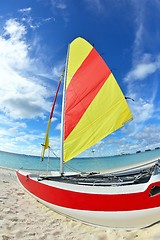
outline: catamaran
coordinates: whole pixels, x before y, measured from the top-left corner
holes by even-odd
[[[44,158],[45,151],[49,146],[49,132],[53,113],[59,88],[63,78],[64,80],[61,125],[61,144],[60,171],[47,175],[41,175],[22,170],[17,171],[17,176],[19,181],[24,188],[39,201],[52,209],[73,219],[81,221],[90,224],[118,228],[142,228],[150,225],[160,220],[160,163],[158,159],[152,164],[137,168],[110,173],[104,173],[96,172],[86,173],[64,172],[64,164],[95,144],[108,135],[122,127],[132,119],[132,115],[127,102],[113,74],[102,58],[91,44],[79,36],[69,44],[66,62],[65,71],[60,80],[52,108],[47,128],[45,140],[43,145],[42,158]]]

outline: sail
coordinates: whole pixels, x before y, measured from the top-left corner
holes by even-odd
[[[58,94],[62,80],[62,78],[64,75],[64,71],[63,71],[60,78],[56,92],[52,106],[48,122],[46,133],[45,137],[44,144],[42,144],[43,148],[42,149],[42,153],[41,155],[43,161],[45,154],[45,150],[49,148],[50,147],[49,144],[49,135],[51,122],[55,106]]]
[[[133,118],[124,96],[111,71],[102,58],[89,42],[79,37],[74,40],[70,45],[69,49],[66,79],[66,93],[64,117],[64,162],[66,162],[92,146],[105,137],[120,128],[128,121]]]
[[[45,154],[45,150],[49,148],[49,134],[51,122],[51,118],[50,120],[49,118],[46,132],[44,143],[43,145],[42,143],[43,148],[42,149],[42,155],[41,153],[42,161],[43,161]]]

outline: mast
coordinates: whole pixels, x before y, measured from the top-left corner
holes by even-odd
[[[69,44],[68,48],[66,60],[65,67],[64,79],[63,92],[62,107],[61,122],[61,135],[60,150],[60,174],[63,175],[64,173],[64,115],[65,107],[66,93],[66,89],[67,73],[68,61],[69,49],[70,45]]]

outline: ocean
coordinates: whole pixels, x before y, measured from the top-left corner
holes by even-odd
[[[82,171],[94,171],[107,170],[111,171],[115,169],[123,169],[128,168],[134,165],[142,165],[146,163],[155,159],[160,159],[160,149],[156,149],[156,150],[147,151],[139,153],[122,155],[115,156],[103,157],[77,158],[73,159],[65,164],[65,170],[68,171],[75,171],[73,170]],[[40,158],[41,157],[24,155],[19,154],[11,153],[0,151],[0,166],[3,167],[15,169],[27,169],[40,170],[44,170],[48,167],[49,170],[59,170],[59,159],[54,158],[50,158],[50,160],[46,159],[42,162]]]

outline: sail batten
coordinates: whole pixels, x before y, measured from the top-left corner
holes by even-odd
[[[102,58],[94,48],[87,41],[82,38],[76,38],[70,45],[70,49],[68,57],[66,93],[66,101],[64,115],[64,160],[65,162],[71,159],[92,146],[105,137],[123,126],[125,122],[126,122],[133,118],[125,98],[110,69],[108,67]]]

